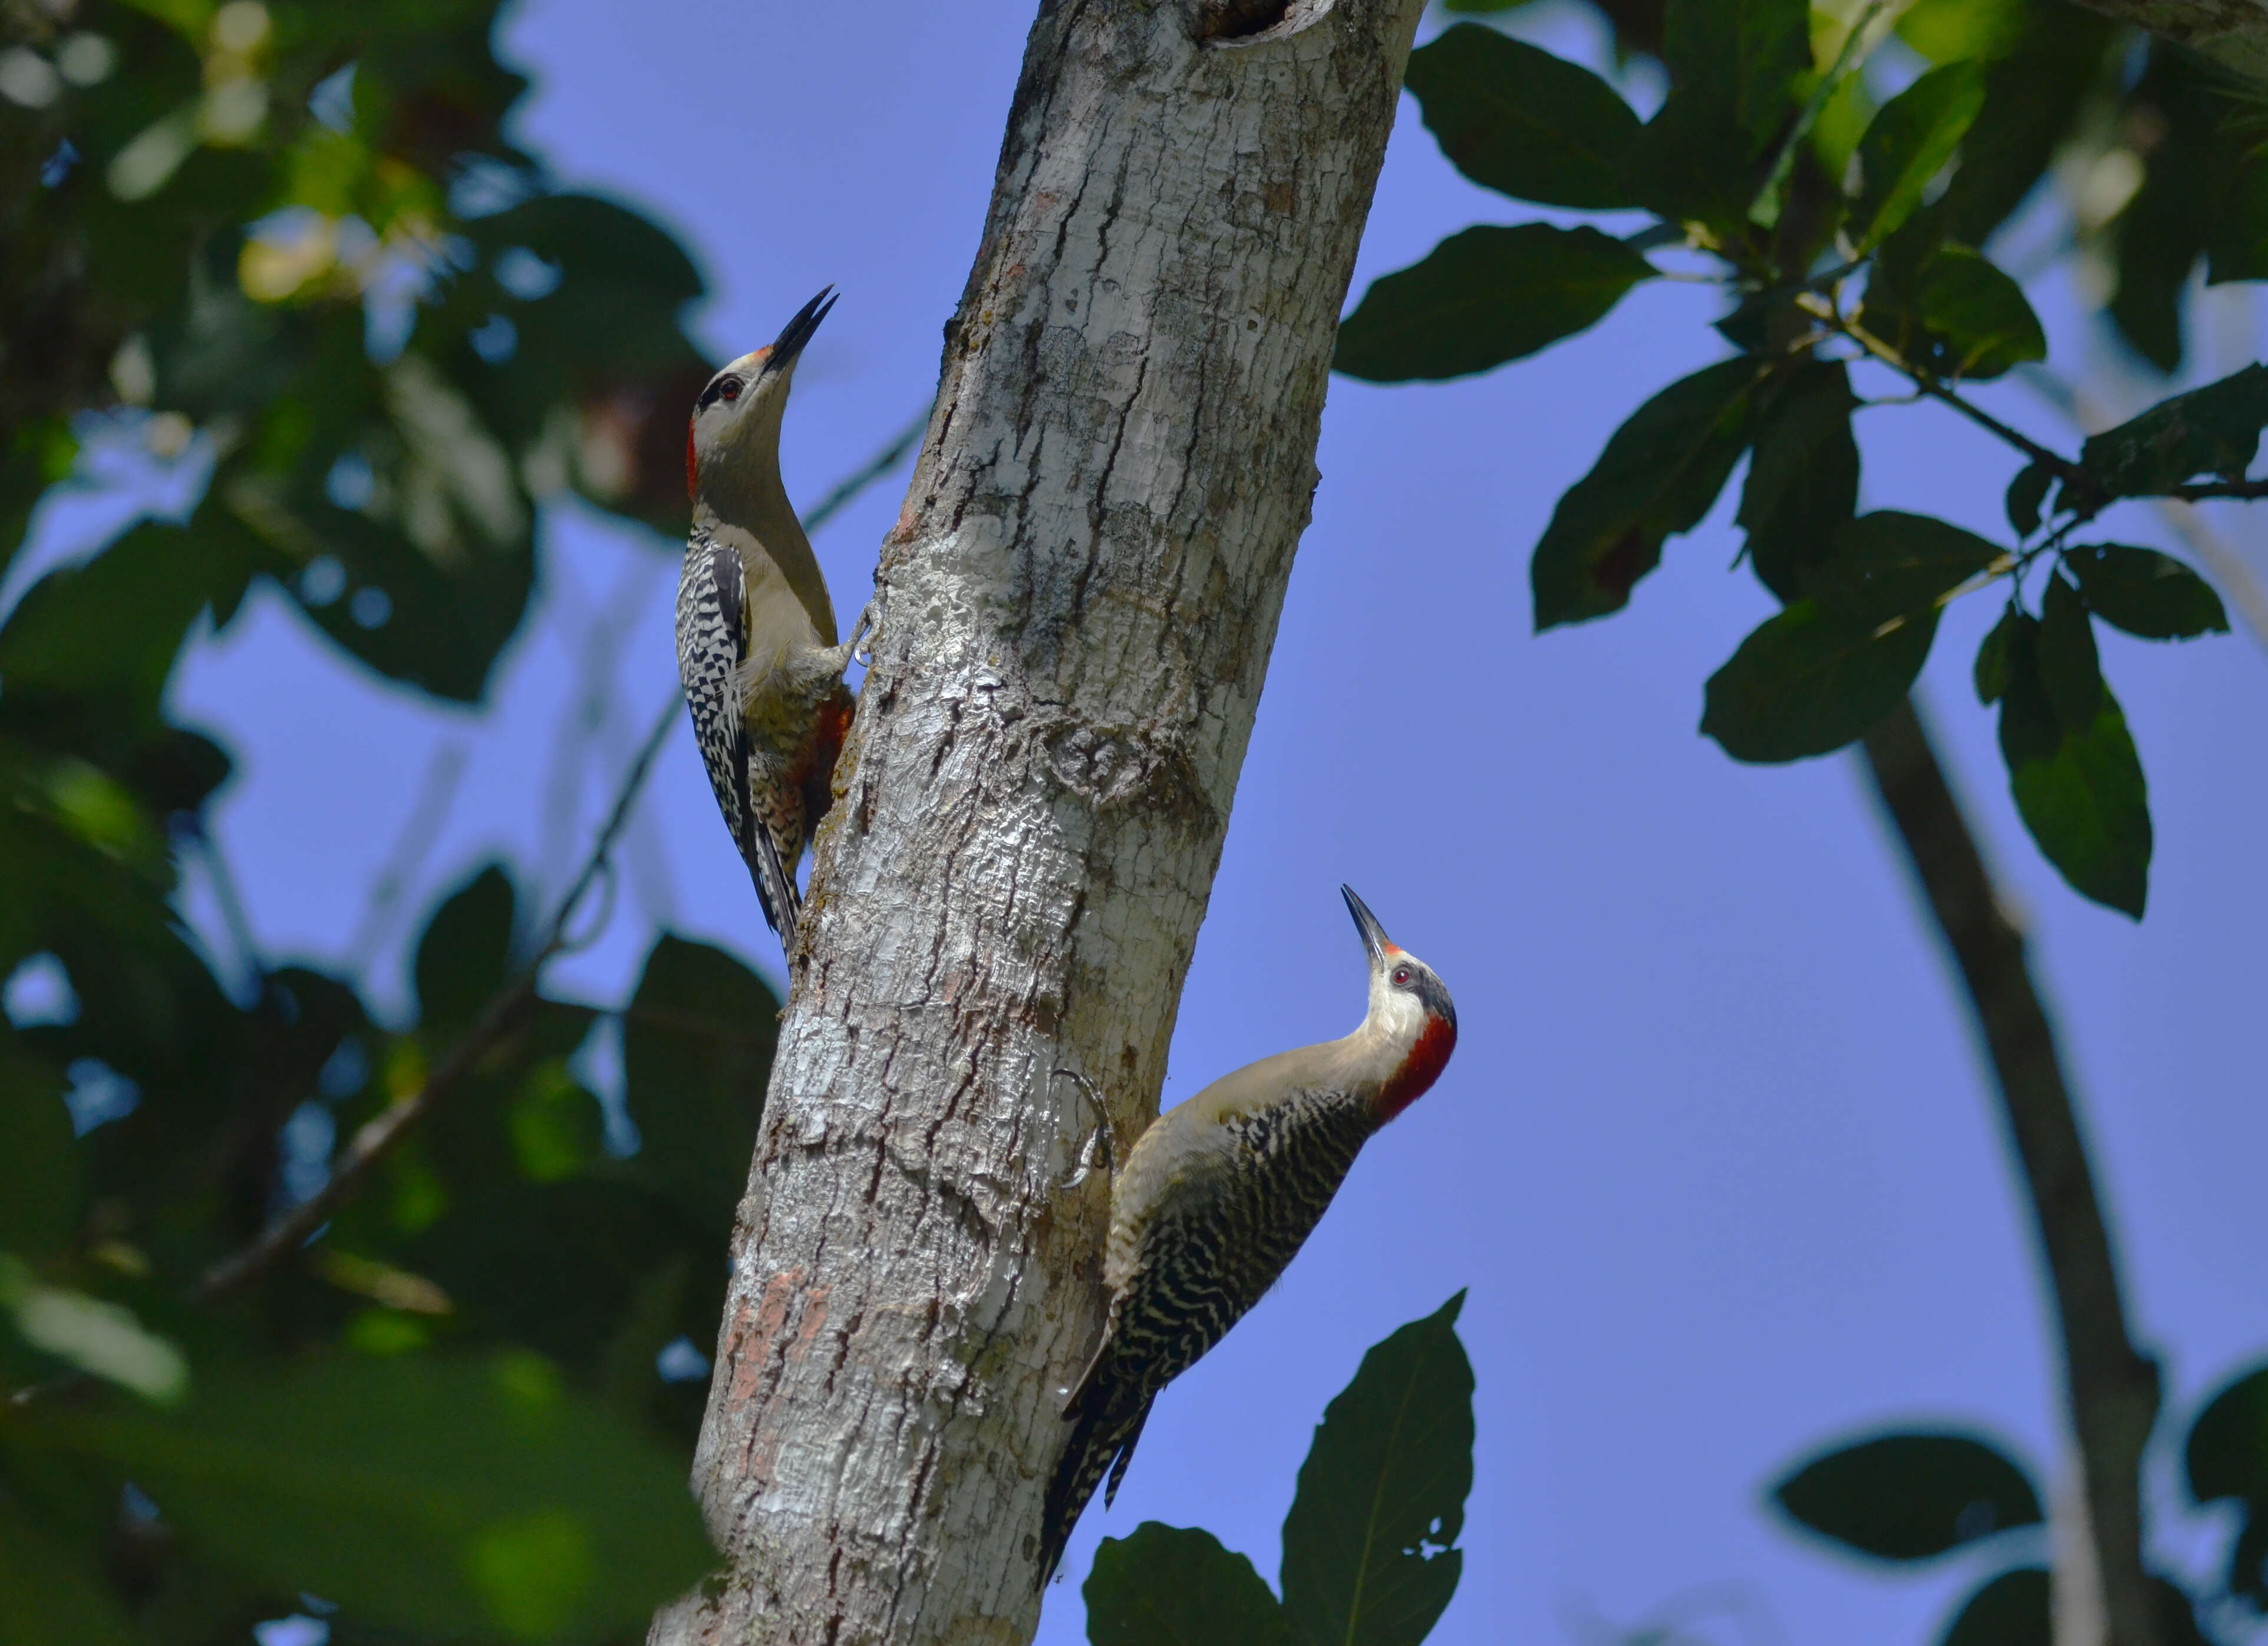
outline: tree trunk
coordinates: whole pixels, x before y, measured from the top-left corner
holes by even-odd
[[[2198,51],[2238,73],[2256,80],[2268,81],[2268,0],[2080,0],[2090,8]]]
[[[1178,999],[1217,865],[1298,539],[1308,518],[1330,351],[1423,0],[1221,1],[1051,0],[1029,37],[981,249],[948,336],[939,400],[904,511],[883,547],[883,630],[820,845],[805,926],[808,951],[786,1012],[736,1252],[695,1480],[730,1573],[658,1618],[652,1642],[1022,1642],[1037,1625],[1035,1563],[1042,1489],[1065,1436],[1057,1402],[1099,1332],[1105,1178],[1058,1187],[1096,1117],[1066,1068],[1094,1083],[1123,1140],[1153,1118]]]
[[[2051,1020],[2029,970],[2025,936],[1996,892],[1975,839],[1911,703],[1895,709],[1863,741],[1869,772],[1963,982],[1990,1061],[2032,1210],[2060,1328],[2068,1411],[2082,1488],[2064,1508],[2078,1535],[2060,1540],[2056,1573],[2058,1593],[2058,1646],[2096,1646],[2104,1625],[2111,1646],[2156,1646],[2161,1632],[2144,1564],[2140,1457],[2159,1409],[2157,1367],[2132,1347],[2111,1244]],[[2073,1569],[2091,1548],[2093,1570]]]

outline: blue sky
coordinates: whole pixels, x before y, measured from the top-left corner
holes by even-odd
[[[1463,1583],[1436,1642],[1584,1642],[1670,1607],[1710,1614],[1712,1640],[1915,1643],[1933,1637],[1974,1568],[1898,1576],[1838,1562],[1793,1537],[1759,1502],[1778,1468],[1836,1436],[1897,1420],[1954,1421],[2001,1436],[2037,1468],[2057,1465],[2056,1370],[2028,1225],[1961,1005],[1851,757],[1744,769],[1696,734],[1703,682],[1771,604],[1732,560],[1729,498],[1610,622],[1532,636],[1525,558],[1557,497],[1640,397],[1719,354],[1712,292],[1658,284],[1586,336],[1474,381],[1395,389],[1333,381],[1315,498],[1174,1046],[1167,1103],[1250,1057],[1344,1031],[1362,1008],[1360,952],[1335,891],[1347,880],[1455,992],[1463,1040],[1440,1085],[1373,1143],[1282,1286],[1160,1405],[1115,1510],[1091,1512],[1047,1607],[1042,1642],[1084,1638],[1077,1587],[1096,1539],[1151,1518],[1208,1526],[1274,1577],[1280,1523],[1313,1424],[1373,1340],[1469,1287],[1462,1327],[1478,1375],[1479,1440]],[[756,344],[823,283],[844,294],[799,373],[784,454],[791,491],[810,502],[924,404],[980,226],[1022,42],[1025,8],[878,5],[857,12],[705,0],[532,0],[512,15],[504,49],[536,79],[517,129],[565,182],[638,203],[691,245],[712,287],[694,329],[719,358]],[[2149,918],[2139,926],[2071,895],[2022,837],[1967,669],[1990,600],[1949,616],[1922,691],[1996,866],[2029,916],[2123,1250],[2138,1331],[2163,1354],[2177,1411],[2268,1350],[2261,1018],[2268,658],[2243,632],[2179,647],[2102,641],[2147,768],[2158,838]],[[556,889],[672,681],[673,546],[571,511],[549,519],[540,616],[508,653],[487,713],[453,712],[372,681],[269,595],[176,675],[176,714],[217,730],[240,762],[217,818],[263,950],[339,964],[364,943],[381,1000],[402,998],[402,941],[437,894],[497,853]],[[618,1000],[658,922],[730,946],[777,973],[774,948],[682,732],[670,744],[630,838],[626,893],[602,941],[559,969],[554,986]],[[2013,459],[1933,408],[1867,413],[1866,498],[1995,531]],[[1355,290],[1469,223],[1540,216],[1458,179],[1403,101]],[[372,915],[363,897],[431,774],[455,759],[462,779],[398,912]],[[840,611],[858,609],[903,476],[839,516],[817,542]],[[2039,293],[2060,359],[2127,404],[2151,392],[2052,284]],[[2256,358],[2257,312],[2242,294],[2213,309],[2208,368]],[[2161,1553],[2191,1570],[2218,1559],[2226,1529],[2195,1519],[2168,1527]],[[1578,13],[1538,11],[1521,28],[1583,56],[1599,44]],[[1990,402],[2044,439],[2073,439],[2043,404],[2007,385]],[[81,543],[99,505],[52,515],[42,558]],[[2258,570],[2261,522],[2220,517]],[[2140,509],[2114,535],[2172,546]],[[582,659],[608,659],[586,705]]]

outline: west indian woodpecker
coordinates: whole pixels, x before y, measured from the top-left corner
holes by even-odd
[[[1109,1301],[1102,1340],[1063,1408],[1071,1434],[1044,1500],[1038,1583],[1053,1573],[1076,1521],[1108,1470],[1107,1505],[1116,1495],[1157,1393],[1209,1351],[1273,1284],[1319,1221],[1366,1140],[1432,1085],[1450,1058],[1458,1031],[1450,994],[1431,967],[1393,943],[1359,897],[1342,887],[1368,957],[1369,1005],[1363,1022],[1345,1038],[1279,1053],[1226,1075],[1162,1116],[1143,1133],[1115,1172],[1105,1266]]]
[[[837,644],[836,618],[818,563],[782,484],[778,457],[781,428],[796,360],[834,303],[829,287],[798,311],[772,344],[732,361],[711,379],[696,401],[688,436],[688,477],[694,516],[681,575],[675,619],[680,674],[697,742],[724,817],[752,877],[765,915],[793,961],[800,901],[794,876],[801,854],[830,801],[833,769],[854,709],[842,675],[870,621],[871,606],[849,643]]]

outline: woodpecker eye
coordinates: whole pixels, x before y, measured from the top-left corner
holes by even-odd
[[[1398,986],[1406,986],[1411,982],[1411,971],[1406,966],[1397,966],[1391,975],[1393,983]]]
[[[728,403],[736,402],[742,391],[742,383],[737,377],[726,377],[718,386],[719,395]]]

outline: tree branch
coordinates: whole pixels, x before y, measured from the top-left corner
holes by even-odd
[[[2092,9],[2198,51],[2238,74],[2257,81],[2268,82],[2268,0],[2080,0]]]
[[[656,756],[677,720],[681,701],[673,692],[621,785],[614,807],[579,874],[559,904],[535,953],[503,989],[490,999],[474,1024],[439,1062],[416,1092],[395,1102],[359,1130],[320,1191],[269,1223],[246,1248],[209,1268],[187,1295],[191,1303],[206,1303],[230,1295],[305,1244],[379,1163],[435,1107],[449,1100],[461,1083],[505,1037],[535,999],[542,967],[568,946],[567,926],[609,859]]]
[[[2160,1404],[2158,1369],[2131,1341],[2112,1248],[2051,1020],[2028,967],[2025,936],[1996,892],[1975,839],[1913,705],[1910,701],[1892,712],[1864,740],[1866,761],[1884,809],[1904,845],[1911,867],[1960,973],[1996,1080],[2050,1277],[2061,1335],[2070,1421],[2080,1459],[2088,1524],[2112,1646],[2157,1646],[2159,1635],[2142,1555],[2139,1460]]]

